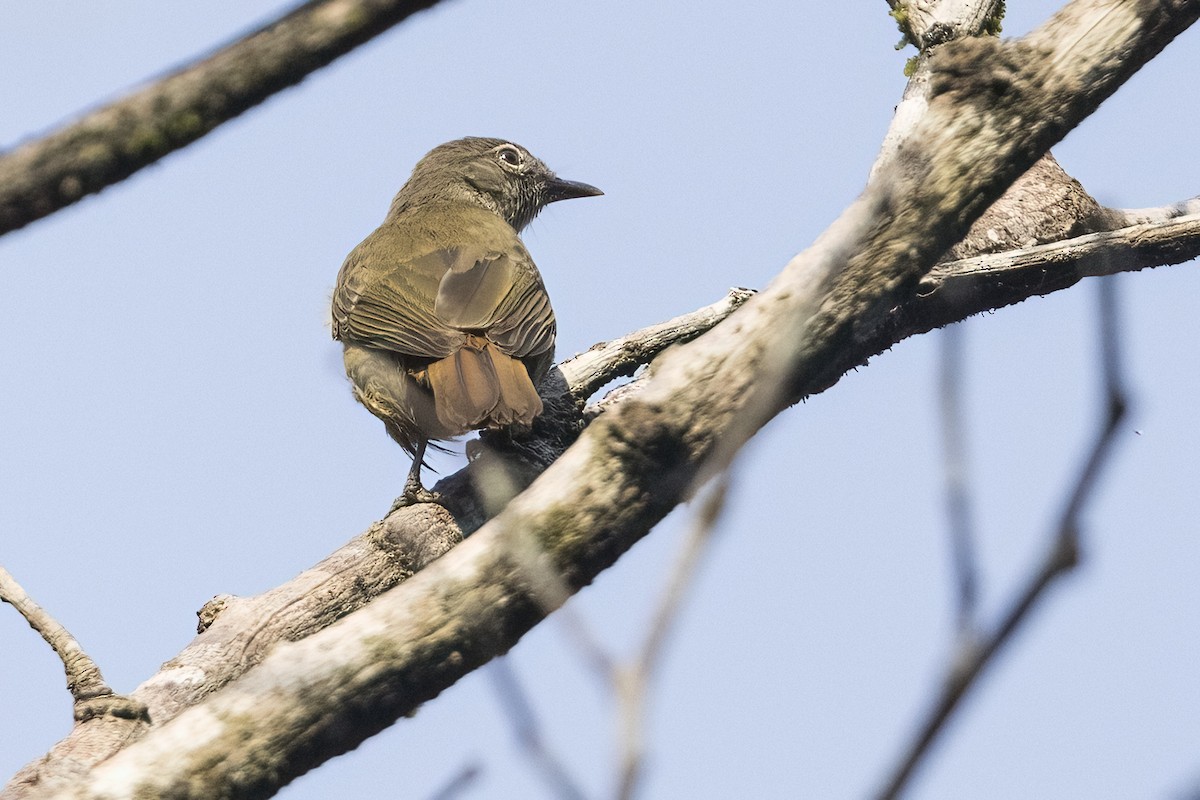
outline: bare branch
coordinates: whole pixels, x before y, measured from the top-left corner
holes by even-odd
[[[476,763],[470,763],[465,766],[444,786],[434,795],[429,800],[455,800],[468,790],[476,783],[482,772],[482,768]]]
[[[1200,195],[1174,204],[1152,208],[1134,209],[1107,209],[1112,228],[1148,224],[1160,224],[1186,216],[1200,214]]]
[[[889,0],[893,17],[897,20],[909,41],[922,51],[945,42],[969,36],[975,36],[987,30],[998,33],[1000,17],[1003,13],[1003,0],[920,0]]]
[[[1101,391],[1105,395],[1107,408],[1090,451],[1071,491],[1044,558],[993,630],[978,639],[961,639],[938,696],[879,797],[885,799],[898,797],[964,697],[976,684],[978,679],[1046,595],[1046,591],[1055,580],[1075,567],[1079,559],[1080,517],[1106,464],[1127,407],[1121,374],[1115,276],[1099,281],[1099,335],[1102,371]]]
[[[599,344],[563,363],[560,368],[573,396],[579,401],[585,401],[607,383],[620,377],[632,375],[639,366],[647,364],[667,347],[689,341],[712,327],[739,307],[755,293],[752,289],[732,288],[726,296],[716,303],[656,325],[644,328],[626,336]]]
[[[914,44],[920,51],[904,92],[882,141],[880,153],[872,169],[872,175],[885,162],[892,158],[901,143],[910,139],[914,128],[925,115],[929,100],[931,70],[928,57],[931,48],[947,42],[981,34],[989,18],[999,12],[1000,0],[925,0],[919,3],[908,0],[888,0],[891,13],[904,35],[898,50],[908,43]]]
[[[940,333],[941,353],[939,383],[940,410],[947,519],[953,565],[957,588],[957,606],[959,636],[971,636],[979,591],[979,574],[971,509],[966,446],[965,411],[962,400],[964,330],[961,323],[944,328]]]
[[[103,678],[100,669],[66,628],[35,602],[9,572],[0,565],[0,601],[12,605],[28,623],[52,648],[62,662],[66,675],[68,688],[74,700],[75,720],[82,721],[104,714],[118,716],[142,724],[148,723],[145,706],[132,699],[114,694]]]
[[[554,796],[566,800],[582,800],[586,796],[578,787],[563,763],[555,754],[542,735],[535,713],[508,658],[500,658],[490,663],[486,670],[493,681],[497,695],[513,727],[517,740]]]
[[[729,487],[728,473],[723,473],[708,490],[694,516],[693,523],[683,544],[651,623],[648,634],[633,663],[626,668],[618,670],[614,675],[622,724],[620,780],[617,795],[622,800],[632,800],[642,773],[643,752],[642,733],[646,692],[664,652],[667,636],[678,616],[685,592],[694,579],[696,570],[711,538],[724,506]]]
[[[166,76],[124,98],[96,110],[50,134],[0,156],[0,235],[16,230],[118,182],[206,134],[412,15],[435,4],[438,0],[312,0],[271,23],[204,58]]]
[[[941,326],[969,315],[1011,304],[1034,296],[1047,294],[1073,285],[1085,277],[1108,275],[1162,265],[1183,263],[1200,255],[1200,212],[1162,222],[1137,224],[1115,230],[1093,233],[1058,242],[937,264],[921,281],[917,300],[905,316],[914,325],[904,329],[915,333]]]

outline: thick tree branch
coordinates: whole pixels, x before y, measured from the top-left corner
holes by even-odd
[[[535,588],[542,572],[556,574],[572,589],[586,584],[675,506],[715,451],[734,452],[742,440],[790,402],[832,383],[846,366],[846,355],[866,342],[879,346],[894,310],[912,297],[921,276],[1011,182],[1200,14],[1197,2],[1093,2],[1077,0],[1027,38],[1004,45],[984,40],[946,45],[936,55],[927,117],[876,173],[865,192],[812,248],[794,259],[770,287],[710,333],[661,357],[644,391],[601,416],[547,472],[472,537],[405,583],[315,635],[276,647],[255,670],[95,768],[70,796],[89,797],[142,794],[199,797],[266,796],[297,775],[381,729],[507,648],[550,611]]]
[[[18,147],[0,157],[0,235],[16,230],[120,181],[218,127],[412,15],[435,4],[438,0],[312,0],[264,27],[118,101],[91,112],[51,134]]]
[[[977,221],[953,249],[949,258],[961,258],[1040,244],[1107,227],[1118,227],[1135,222],[1105,217],[1099,204],[1047,154],[1022,176]],[[924,119],[931,95],[932,56],[937,46],[951,41],[998,32],[1003,5],[993,0],[888,0],[907,39],[921,50],[911,64],[910,78],[885,135],[872,174],[884,164],[892,162],[901,143],[911,140],[916,126]]]

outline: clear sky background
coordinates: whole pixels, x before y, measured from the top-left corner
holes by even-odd
[[[525,145],[562,175],[604,188],[605,198],[553,205],[524,235],[558,310],[560,357],[716,300],[731,286],[761,287],[858,194],[905,82],[886,3],[451,2],[422,14],[160,164],[0,243],[0,561],[84,643],[117,691],[130,691],[193,638],[196,610],[215,593],[255,594],[291,578],[381,517],[400,488],[409,462],[373,417],[353,401],[326,323],[329,294],[343,256],[377,224],[416,160],[437,143],[464,135],[504,136]],[[908,341],[772,423],[744,453],[720,536],[701,569],[651,697],[646,797],[862,798],[878,786],[933,692],[953,643],[953,608],[938,445],[935,335]],[[970,699],[914,785],[915,798],[1174,797],[1200,782],[1200,498],[1194,401],[1200,393],[1200,269],[1193,263],[1120,277],[1133,419],[1087,518],[1085,558]],[[970,437],[989,620],[1039,555],[1100,414],[1092,284],[969,321],[967,325]],[[0,50],[0,144],[13,145],[227,40],[289,5],[275,1],[3,3]],[[485,668],[370,742],[284,789],[284,799],[428,797],[469,763],[484,770],[467,797],[548,797],[518,747]],[[1200,194],[1199,30],[1184,34],[1054,152],[1103,204],[1154,206]],[[610,796],[615,784],[615,705],[553,617],[521,641],[510,656],[552,743],[590,797]],[[0,611],[0,772],[5,779],[69,731],[72,712],[57,659],[8,607]],[[634,652],[688,519],[678,511],[570,604],[618,657]],[[1045,19],[1057,3],[1011,0],[1005,35],[1020,35]],[[456,455],[434,460],[443,473],[462,465]]]

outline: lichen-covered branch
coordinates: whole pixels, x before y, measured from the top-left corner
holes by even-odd
[[[949,41],[986,32],[995,34],[999,32],[1004,10],[1004,0],[907,0],[889,0],[892,15],[903,32],[906,39],[921,50]]]
[[[415,13],[435,4],[438,0],[311,0],[275,21],[208,56],[182,68],[121,99],[93,111],[42,138],[24,144],[0,156],[0,235],[16,230],[118,182],[220,126]]]

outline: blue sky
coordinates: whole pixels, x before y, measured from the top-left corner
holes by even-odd
[[[342,257],[377,224],[417,158],[437,143],[464,135],[505,136],[526,146],[564,176],[601,186],[605,198],[550,207],[523,236],[546,279],[559,319],[559,357],[715,300],[730,286],[762,286],[859,192],[904,82],[886,3],[729,5],[712,3],[489,4],[457,0],[428,11],[135,178],[0,241],[0,561],[80,638],[118,692],[131,690],[192,638],[195,611],[214,593],[254,594],[290,578],[378,519],[401,488],[408,460],[351,396],[326,324],[328,298]],[[953,641],[953,609],[938,457],[935,336],[905,342],[769,425],[741,458],[726,519],[697,578],[651,699],[646,797],[861,797],[878,784],[932,693]],[[1112,797],[1172,795],[1200,779],[1200,681],[1196,681],[1200,563],[1194,398],[1200,395],[1200,274],[1193,263],[1121,278],[1133,419],[1087,518],[1085,559],[982,684],[914,784],[913,798]],[[1088,284],[968,322],[967,396],[987,615],[994,615],[1040,552],[1098,416],[1093,287]],[[76,3],[8,4],[0,37],[0,143],[14,144],[207,50],[287,6],[277,3]],[[484,769],[471,798],[548,796],[514,741],[486,671],[472,675],[396,727],[284,790],[284,798],[429,796],[469,762]],[[1198,32],[1186,33],[1055,150],[1060,162],[1105,204],[1127,207],[1161,205],[1200,193],[1195,145]],[[591,797],[610,795],[615,779],[615,705],[553,618],[525,638],[510,657],[559,753]],[[10,609],[0,610],[0,772],[6,777],[68,731],[71,708],[56,659]],[[571,603],[618,658],[634,652],[688,519],[680,510]],[[1053,2],[1011,2],[1005,34],[1022,34],[1055,10]],[[463,463],[453,455],[433,461],[444,472]]]

